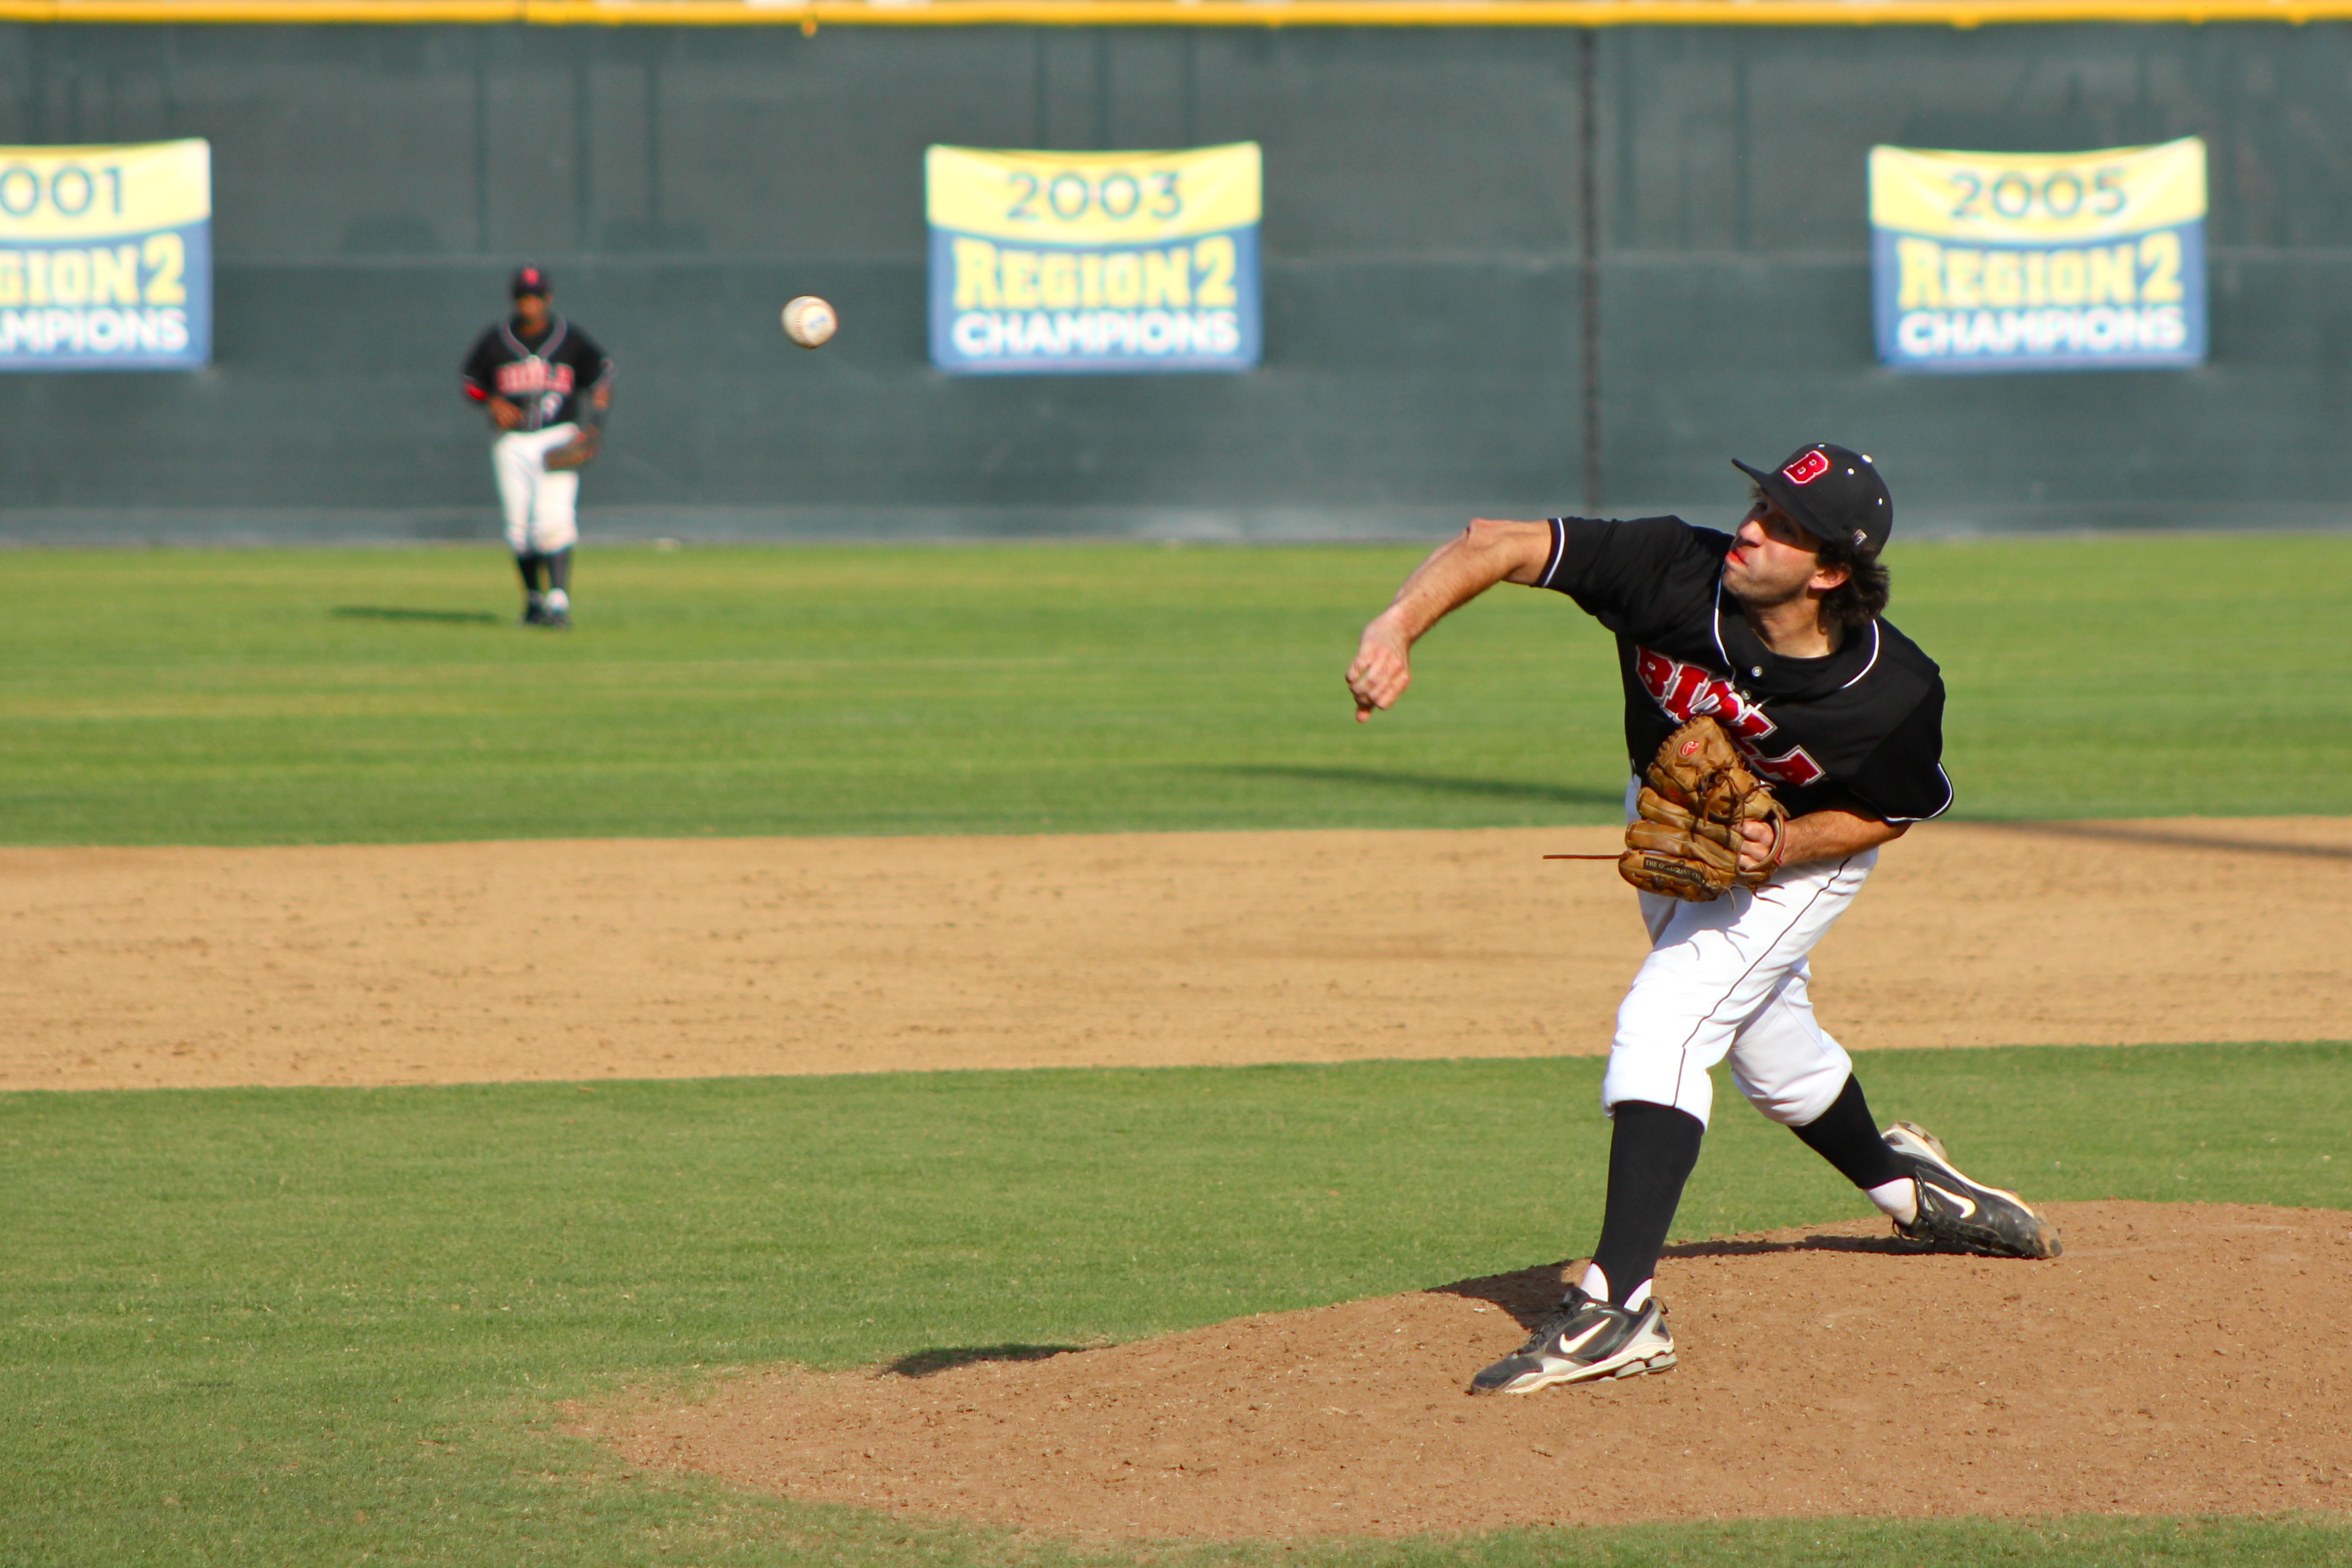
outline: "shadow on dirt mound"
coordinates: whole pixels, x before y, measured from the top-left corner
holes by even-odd
[[[1749,1237],[1671,1244],[1662,1255],[1666,1259],[1753,1257],[1792,1253],[1828,1252],[1907,1256],[1919,1256],[1937,1249],[1901,1240],[1889,1234],[1867,1236],[1817,1234],[1792,1239]]]
[[[1563,1295],[1569,1265],[1563,1262],[1539,1266],[1510,1273],[1466,1279],[1432,1288],[1429,1294],[1455,1296],[1488,1303],[1506,1311],[1530,1331],[1559,1302]]]
[[[1062,1344],[1004,1343],[988,1346],[935,1347],[911,1352],[887,1363],[881,1370],[887,1374],[908,1378],[923,1378],[955,1368],[984,1363],[1013,1363],[1034,1362],[1080,1351],[1086,1347]]]
[[[1672,1244],[1664,1249],[1663,1259],[1675,1260],[1755,1257],[1816,1252],[1915,1256],[1929,1250],[1888,1235],[1864,1236],[1821,1233],[1794,1237],[1740,1237]],[[1429,1288],[1430,1294],[1456,1296],[1494,1305],[1511,1314],[1523,1327],[1532,1331],[1561,1299],[1566,1283],[1574,1278],[1567,1262],[1537,1266],[1506,1274],[1470,1279]]]

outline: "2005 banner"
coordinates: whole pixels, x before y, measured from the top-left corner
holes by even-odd
[[[1262,208],[1261,156],[1255,142],[1169,153],[1054,153],[931,146],[927,154],[931,360],[938,369],[961,374],[1246,371],[1260,361],[1261,331],[1258,227]]]
[[[208,363],[211,345],[211,281],[209,144],[201,139],[149,144],[0,148],[0,370],[183,369]]]
[[[2204,233],[2207,206],[2206,149],[2200,139],[2189,138],[2155,146],[2066,154],[2007,154],[1875,147],[1869,155],[1874,309],[1878,354],[1893,369],[1936,373],[2179,367],[2203,363],[2208,339]]]

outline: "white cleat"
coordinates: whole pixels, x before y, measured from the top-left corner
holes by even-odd
[[[1629,1377],[1668,1370],[1676,1363],[1673,1339],[1665,1322],[1665,1308],[1654,1297],[1638,1309],[1620,1308],[1591,1297],[1573,1286],[1558,1309],[1538,1326],[1526,1346],[1476,1373],[1469,1390],[1475,1394],[1528,1394],[1558,1384]]]

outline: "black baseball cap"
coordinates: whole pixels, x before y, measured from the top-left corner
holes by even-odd
[[[1734,465],[1755,480],[1768,498],[1802,529],[1822,541],[1849,544],[1858,551],[1874,554],[1883,548],[1892,530],[1892,507],[1889,490],[1869,457],[1833,444],[1816,443],[1799,448],[1776,469],[1767,472],[1734,458]]]
[[[545,271],[536,265],[527,264],[517,268],[511,279],[510,296],[519,298],[527,295],[548,297],[551,292],[551,285]]]

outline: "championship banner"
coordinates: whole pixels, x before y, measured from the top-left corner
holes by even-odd
[[[989,151],[934,145],[926,153],[931,361],[941,371],[960,374],[1238,372],[1255,367],[1262,353],[1258,230],[1262,208],[1260,148],[1254,142],[1170,153],[1067,153]]]
[[[1869,166],[1876,340],[1881,362],[1897,370],[1937,373],[2183,367],[2203,363],[2208,342],[2204,221],[2207,210],[2206,149],[2200,139],[2188,138],[2155,146],[2066,154],[2006,154],[1874,147]]]
[[[0,371],[194,369],[210,362],[212,302],[209,146],[204,139],[132,145],[0,147]]]

